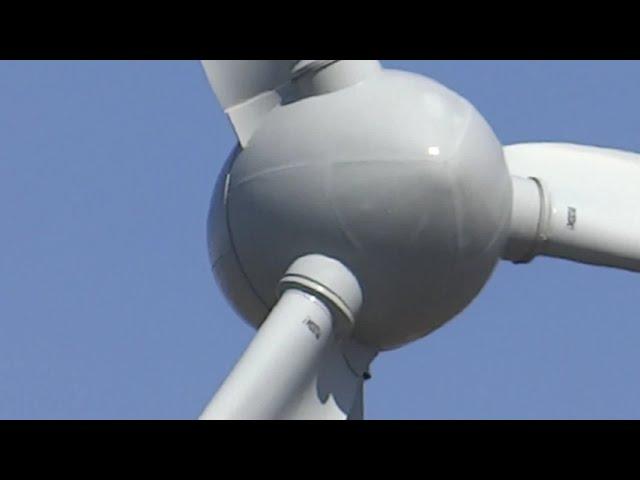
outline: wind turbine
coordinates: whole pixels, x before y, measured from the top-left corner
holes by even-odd
[[[239,140],[220,174],[212,200],[208,226],[210,258],[220,289],[242,318],[258,329],[257,334],[200,418],[205,419],[363,419],[363,387],[371,363],[380,353],[401,347],[429,334],[464,310],[485,287],[499,259],[524,264],[541,255],[640,272],[640,155],[596,147],[547,143],[503,146],[482,116],[468,101],[433,80],[407,72],[384,69],[376,60],[203,60],[205,72]]]

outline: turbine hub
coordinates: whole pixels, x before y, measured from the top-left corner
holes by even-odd
[[[355,81],[344,81],[339,88],[322,88],[336,83],[320,76],[326,69],[340,68],[340,61],[315,68],[308,64],[296,82],[310,74],[305,98],[273,109],[244,149],[236,148],[221,173],[212,202],[209,224],[209,247],[215,275],[227,298],[245,319],[257,328],[276,301],[278,283],[294,260],[313,253],[339,260],[356,276],[363,290],[363,304],[353,334],[360,343],[383,350],[396,348],[430,333],[464,309],[487,283],[504,247],[511,213],[512,185],[501,145],[489,125],[469,102],[432,80],[409,73],[374,68],[374,64],[360,64],[349,73]]]

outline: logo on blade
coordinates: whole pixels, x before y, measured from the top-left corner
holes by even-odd
[[[574,230],[577,222],[577,212],[576,208],[572,207],[569,207],[568,209],[567,226],[572,230]]]
[[[321,328],[314,322],[309,318],[306,318],[303,323],[305,324],[311,333],[315,336],[317,340],[319,340],[322,332],[321,333]]]

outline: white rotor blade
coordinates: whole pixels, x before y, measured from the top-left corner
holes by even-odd
[[[282,295],[258,330],[256,336],[202,414],[201,419],[257,420],[264,419],[361,419],[363,412],[363,382],[367,378],[369,366],[378,353],[375,349],[361,345],[351,337],[354,321],[362,303],[362,291],[357,279],[338,261],[319,255],[308,255],[294,262],[281,280],[278,290]]]
[[[505,156],[514,181],[514,209],[510,241],[505,254],[506,259],[518,262],[528,261],[538,254],[567,259],[589,264],[607,266],[640,272],[640,155],[611,149],[565,144],[540,143],[515,145],[505,148]]]
[[[353,366],[359,364],[364,373],[377,352],[365,348],[349,339],[337,341],[332,314],[319,300],[301,291],[291,290],[286,292],[259,330],[250,345],[201,416],[201,420],[225,420],[318,419],[330,420],[363,419],[363,375]]]
[[[203,60],[202,63],[210,83],[220,103],[230,119],[241,145],[245,146],[266,113],[279,104],[281,100],[275,89],[285,84],[291,79],[291,73],[298,60]]]

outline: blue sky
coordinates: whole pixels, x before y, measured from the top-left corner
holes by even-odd
[[[235,139],[211,92],[198,61],[2,61],[0,69],[0,418],[183,419],[196,418],[253,336],[253,331],[235,316],[215,286],[207,259],[205,226],[209,200],[217,174]],[[526,267],[501,263],[481,296],[460,316],[426,339],[377,358],[366,393],[367,419],[640,418],[640,275],[540,258]],[[556,140],[605,146],[640,152],[640,62],[383,61],[384,65],[429,75],[468,98],[483,113],[503,143]]]

